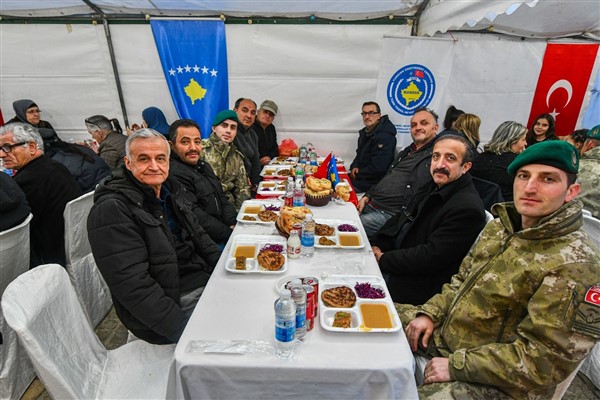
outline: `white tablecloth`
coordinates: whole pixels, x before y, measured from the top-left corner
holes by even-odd
[[[232,274],[223,268],[231,244],[230,240],[176,348],[175,384],[169,398],[201,399],[256,399],[311,398],[372,399],[417,399],[413,357],[402,329],[394,333],[348,333],[327,331],[321,328],[318,319],[304,342],[297,346],[295,357],[290,360],[277,359],[273,354],[214,354],[190,351],[188,345],[208,340],[256,340],[274,344],[274,302],[278,296],[274,287],[285,276],[296,275],[321,277],[322,272],[333,274],[348,274],[381,275],[364,233],[365,249],[349,251],[316,249],[314,258],[290,260],[286,274],[265,275],[261,274]],[[312,207],[315,218],[354,220],[361,226],[357,211],[352,204],[340,205],[332,203],[325,207]],[[233,234],[277,234],[274,227],[238,223]]]

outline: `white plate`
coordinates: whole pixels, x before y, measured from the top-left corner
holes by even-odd
[[[323,245],[319,244],[319,239],[323,236],[317,236],[315,233],[315,248],[332,248],[355,249],[365,248],[364,240],[360,230],[358,221],[346,220],[322,219],[315,219],[315,223],[328,225],[334,227],[334,234],[330,236],[324,236],[329,239],[335,241],[336,245]],[[350,236],[358,238],[359,244],[357,245],[340,245],[341,236]],[[338,226],[343,224],[348,224],[353,226],[358,229],[356,232],[342,232],[338,231]]]
[[[344,164],[344,160],[340,157],[336,156],[336,164],[338,165],[342,165]],[[318,157],[317,160],[318,164],[321,165],[325,159],[327,157]]]
[[[275,206],[281,208],[283,206],[283,202],[279,200],[271,199],[255,199],[253,200],[247,200],[243,202],[239,212],[236,218],[238,222],[256,224],[266,225],[275,223],[273,221],[267,222],[261,221],[258,217],[258,213],[250,212],[252,207],[260,211],[264,210],[267,206]],[[243,220],[244,216],[253,217],[257,220]],[[279,216],[280,211],[273,211]]]
[[[343,180],[342,178],[338,184],[338,185],[345,186],[350,190],[348,191],[353,191],[353,187],[350,184],[347,179],[344,178]]]
[[[297,157],[288,157],[283,160],[280,160],[277,158],[272,159],[269,164],[272,165],[296,165],[298,162],[299,158]]]
[[[257,235],[238,235],[234,237],[226,262],[225,269],[231,273],[248,274],[277,274],[284,273],[287,269],[288,261],[286,251],[286,239],[281,236]],[[276,271],[265,270],[260,267],[256,258],[261,249],[268,244],[278,244],[283,246],[283,254],[285,261],[282,267]],[[238,247],[239,246],[253,246],[254,248],[253,257],[246,258],[246,270],[236,270],[235,259],[235,253]]]
[[[276,196],[280,195],[285,194],[286,190],[285,191],[285,186],[287,182],[286,180],[266,180],[260,182],[257,189],[257,194],[264,196]]]
[[[260,176],[264,178],[270,178],[287,179],[288,176],[294,176],[292,171],[290,175],[280,175],[280,171],[285,170],[291,171],[293,166],[287,165],[282,166],[280,165],[265,165],[261,171]]]
[[[357,275],[353,276],[333,275],[328,280],[319,282],[319,308],[318,312],[321,325],[323,329],[334,332],[355,333],[396,332],[401,329],[401,323],[386,286],[382,278],[377,276]],[[374,287],[381,289],[385,293],[385,297],[380,299],[363,299],[358,297],[354,306],[350,308],[335,308],[326,306],[321,299],[321,293],[325,290],[341,286],[347,286],[356,294],[355,288],[356,283],[365,283],[369,283]],[[362,305],[367,306],[376,304],[381,304],[386,307],[389,315],[392,327],[390,328],[370,328],[365,325],[361,309]],[[332,326],[336,313],[341,311],[350,313],[352,317],[351,328],[338,328]]]

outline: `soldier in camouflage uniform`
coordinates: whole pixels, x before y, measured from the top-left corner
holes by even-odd
[[[582,203],[574,199],[580,188],[575,182],[578,164],[578,151],[565,141],[547,141],[527,149],[512,162],[507,171],[514,177],[515,203],[499,203],[492,210],[498,217],[488,224],[452,279],[440,292],[422,306],[397,305],[411,349],[418,355],[429,359],[424,370],[424,384],[419,387],[419,398],[438,399],[506,399],[511,398],[550,399],[559,384],[575,370],[600,337],[600,285],[600,260],[597,250],[582,229]]]
[[[251,198],[249,183],[244,165],[244,159],[242,154],[232,143],[236,135],[238,122],[237,114],[231,110],[224,110],[216,115],[213,122],[212,132],[209,138],[202,141],[203,149],[203,160],[210,164],[216,175],[220,178],[223,189],[230,203],[233,204],[238,211],[244,201]]]
[[[600,124],[586,133],[586,141],[584,142],[582,150],[586,149],[580,160],[580,168],[578,180],[581,186],[581,192],[579,198],[583,202],[584,208],[590,211],[595,218],[600,218]]]

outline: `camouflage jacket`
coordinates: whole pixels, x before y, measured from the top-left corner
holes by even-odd
[[[582,224],[581,202],[576,200],[566,204],[532,228],[520,230],[520,217],[512,203],[496,203],[493,210],[499,217],[486,225],[480,239],[475,244],[450,282],[443,287],[442,291],[416,310],[430,316],[436,325],[433,340],[442,355],[448,357],[451,380],[494,386],[515,398],[551,398],[557,384],[564,380],[578,366],[600,337],[600,306],[583,301],[588,289],[600,281],[600,261],[597,250],[581,228]]]
[[[581,191],[578,197],[583,203],[585,209],[589,210],[595,218],[600,218],[600,147],[596,147],[585,152],[580,161],[580,168],[578,176],[578,181],[581,185]]]
[[[221,181],[222,188],[230,203],[234,205],[237,211],[239,210],[243,202],[251,198],[250,188],[244,165],[243,155],[234,145],[223,142],[217,137],[215,133],[211,133],[210,137],[202,140],[203,150],[203,160],[210,164],[215,173]]]

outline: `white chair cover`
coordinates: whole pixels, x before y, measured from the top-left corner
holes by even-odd
[[[485,211],[486,219],[486,223],[492,221],[494,218],[493,214],[490,212],[486,210],[483,211]]]
[[[39,377],[52,397],[63,399],[165,399],[167,384],[173,361],[174,345],[158,346],[139,340],[110,351],[103,346],[93,331],[64,269],[59,264],[49,264],[37,267],[23,274],[9,285],[2,299],[2,307],[8,323],[18,334],[31,359]]]
[[[600,342],[597,342],[593,349],[584,361],[580,371],[587,376],[594,384],[600,390]]]
[[[93,203],[93,191],[67,203],[64,211],[65,231],[66,268],[78,296],[93,326],[97,326],[112,307],[112,302],[109,289],[95,263],[88,238],[87,227],[87,218]]]
[[[35,372],[26,352],[19,342],[17,335],[8,325],[0,309],[0,332],[4,341],[0,348],[0,399],[19,399],[35,377]],[[29,270],[30,256],[30,249],[29,228],[32,215],[30,214],[26,220],[19,225],[8,230],[0,232],[0,297],[4,292],[7,286],[21,274]]]

